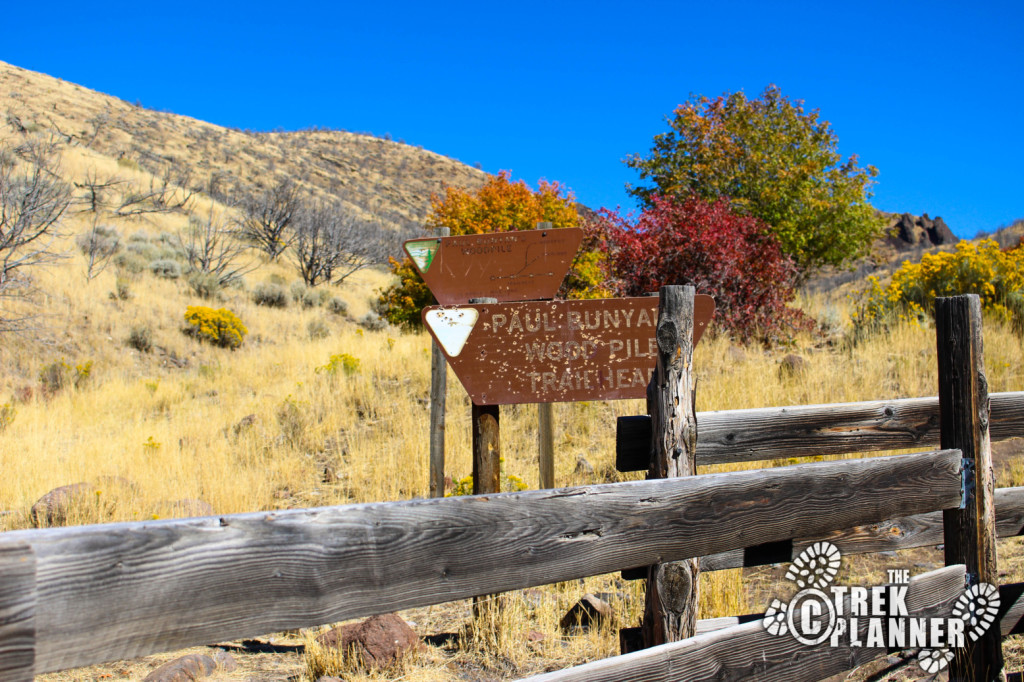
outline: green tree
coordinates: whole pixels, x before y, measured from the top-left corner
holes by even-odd
[[[784,253],[793,258],[802,279],[824,265],[842,266],[868,253],[872,242],[881,232],[883,221],[867,201],[878,170],[871,166],[859,167],[856,155],[844,161],[837,151],[838,138],[828,122],[820,118],[818,110],[805,111],[802,101],[789,101],[777,86],[769,85],[758,99],[748,99],[742,92],[727,93],[715,99],[697,95],[678,107],[667,121],[671,130],[656,136],[649,156],[631,155],[624,162],[652,184],[627,188],[649,208],[654,195],[684,197],[691,194],[710,201],[728,197],[736,209],[765,221],[779,240]]]

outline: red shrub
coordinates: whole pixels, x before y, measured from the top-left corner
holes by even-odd
[[[770,342],[791,336],[795,330],[812,326],[813,320],[786,306],[795,296],[793,284],[796,271],[792,260],[782,253],[778,242],[764,223],[752,217],[735,214],[727,200],[708,202],[694,197],[678,200],[657,196],[651,198],[651,206],[633,223],[613,212],[603,210],[612,271],[622,295],[637,295],[657,291],[661,285],[691,284],[698,293],[712,295],[716,302],[715,325],[745,342],[754,339]]]

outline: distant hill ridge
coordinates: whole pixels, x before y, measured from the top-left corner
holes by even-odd
[[[487,175],[482,171],[437,153],[391,140],[337,130],[257,133],[226,128],[181,115],[147,109],[66,81],[0,62],[0,113],[6,120],[8,129],[2,133],[48,129],[56,131],[70,145],[81,145],[160,177],[170,170],[177,177],[188,177],[189,188],[200,190],[216,197],[267,186],[286,176],[299,182],[315,195],[340,199],[362,215],[377,217],[388,229],[419,228],[427,214],[431,192],[441,192],[445,184],[474,188],[483,185]]]

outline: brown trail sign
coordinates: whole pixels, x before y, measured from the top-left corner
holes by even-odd
[[[551,299],[557,292],[575,257],[583,237],[581,228],[558,228],[408,240],[402,246],[439,304],[446,305],[465,303],[471,298],[490,297],[503,301]]]
[[[424,307],[423,321],[476,405],[487,405],[643,398],[657,359],[655,332],[658,316],[658,297],[629,298]],[[714,313],[714,300],[708,295],[695,296],[694,340],[696,344]]]

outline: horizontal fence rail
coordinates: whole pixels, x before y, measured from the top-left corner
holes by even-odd
[[[949,450],[927,453],[565,489],[137,523],[0,533],[0,660],[3,679],[31,679],[30,675],[207,643],[320,624],[583,577],[666,561],[713,554],[749,545],[815,535],[927,511],[958,507],[962,500],[961,452]]]
[[[894,400],[701,412],[696,414],[698,428],[697,461],[700,466],[788,458],[939,447],[939,405],[937,397]],[[649,415],[619,417],[617,467],[621,471],[642,471],[647,469],[649,461],[651,424]],[[1024,436],[1024,392],[991,393],[990,435],[992,442]]]
[[[634,682],[665,682],[684,679],[689,682],[756,679],[762,682],[823,679],[869,662],[888,653],[885,648],[850,647],[846,646],[831,647],[828,641],[816,647],[805,646],[789,635],[771,635],[758,620],[624,655],[529,678],[529,682],[617,682],[628,679]],[[949,614],[956,599],[964,592],[965,566],[954,565],[912,578],[908,588],[906,603],[910,615],[916,617],[939,617]],[[862,641],[866,641],[867,619],[862,619]]]
[[[790,562],[794,557],[817,541],[826,540],[835,545],[844,555],[861,554],[899,550],[943,544],[943,513],[938,511],[840,530],[822,535],[758,545],[708,556],[700,557],[701,571],[710,571]],[[1024,536],[1024,487],[996,489],[996,531],[999,538]]]
[[[728,410],[697,413],[697,464],[701,466],[790,458],[921,449],[939,446],[939,397],[926,397],[835,403],[747,410]],[[621,471],[646,471],[650,457],[651,422],[648,415],[618,418],[616,438],[616,468]],[[993,441],[1024,437],[1024,391],[991,394],[990,436]]]
[[[939,447],[939,403],[936,397],[897,400],[707,412],[698,413],[698,464],[705,465],[772,459],[933,447]],[[1024,436],[1024,392],[991,393],[990,438],[995,441]]]

